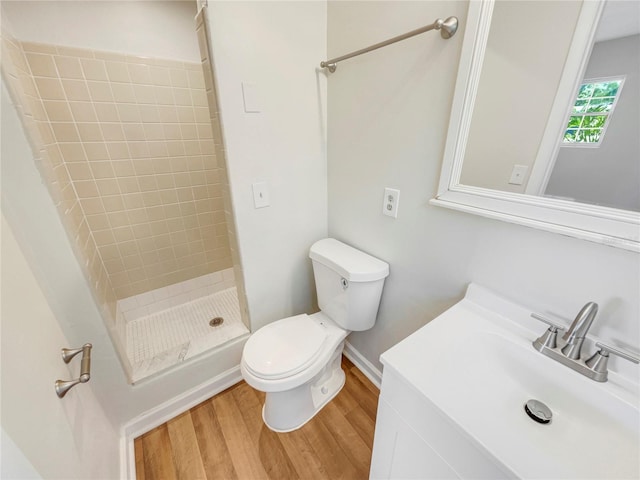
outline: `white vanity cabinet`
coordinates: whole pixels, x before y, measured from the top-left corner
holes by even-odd
[[[370,479],[436,479],[440,480],[464,478],[491,479],[509,478],[513,476],[504,471],[484,452],[482,448],[457,428],[421,393],[406,381],[398,371],[386,361],[384,354],[382,360],[385,366],[378,407]]]
[[[637,370],[631,370],[629,375],[610,370],[608,382],[596,382],[537,351],[531,343],[546,329],[530,316],[531,310],[503,298],[477,285],[470,284],[464,299],[382,354],[381,361],[384,366],[370,473],[371,479],[447,479],[558,478],[575,480],[613,478],[640,479],[640,387],[637,382]],[[531,399],[544,403],[551,410],[553,419],[545,425],[535,421],[525,412],[525,404]]]

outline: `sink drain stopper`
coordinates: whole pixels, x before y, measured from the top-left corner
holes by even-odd
[[[223,317],[215,317],[209,321],[209,325],[212,327],[216,327],[221,325],[224,321]]]
[[[525,403],[524,408],[529,417],[535,421],[542,424],[546,424],[550,423],[552,416],[552,412],[544,403],[534,399],[530,399]]]

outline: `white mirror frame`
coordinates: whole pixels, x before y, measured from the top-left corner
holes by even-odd
[[[632,251],[640,252],[640,213],[556,199],[488,189],[460,184],[460,177],[491,22],[494,0],[483,0],[470,2],[444,155],[440,181],[436,198],[430,200],[431,204],[549,231]],[[569,100],[573,95],[580,82],[591,52],[591,46],[604,3],[585,1],[582,7],[557,94],[544,137],[558,138],[558,133],[564,126]],[[553,147],[545,141],[537,155],[553,155]]]

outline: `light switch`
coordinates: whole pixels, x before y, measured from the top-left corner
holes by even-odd
[[[511,176],[508,183],[514,185],[522,185],[524,182],[528,168],[528,166],[522,165],[514,165]]]
[[[242,89],[243,95],[244,109],[245,113],[259,113],[261,110],[260,101],[257,86],[255,83],[247,82],[242,82]]]
[[[255,209],[267,207],[270,205],[269,200],[269,194],[266,182],[262,182],[258,183],[253,183],[252,185],[253,193],[254,205]]]

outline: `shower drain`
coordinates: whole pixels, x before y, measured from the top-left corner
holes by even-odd
[[[215,317],[209,321],[209,325],[212,327],[216,327],[222,325],[222,324],[224,321],[223,317]]]

